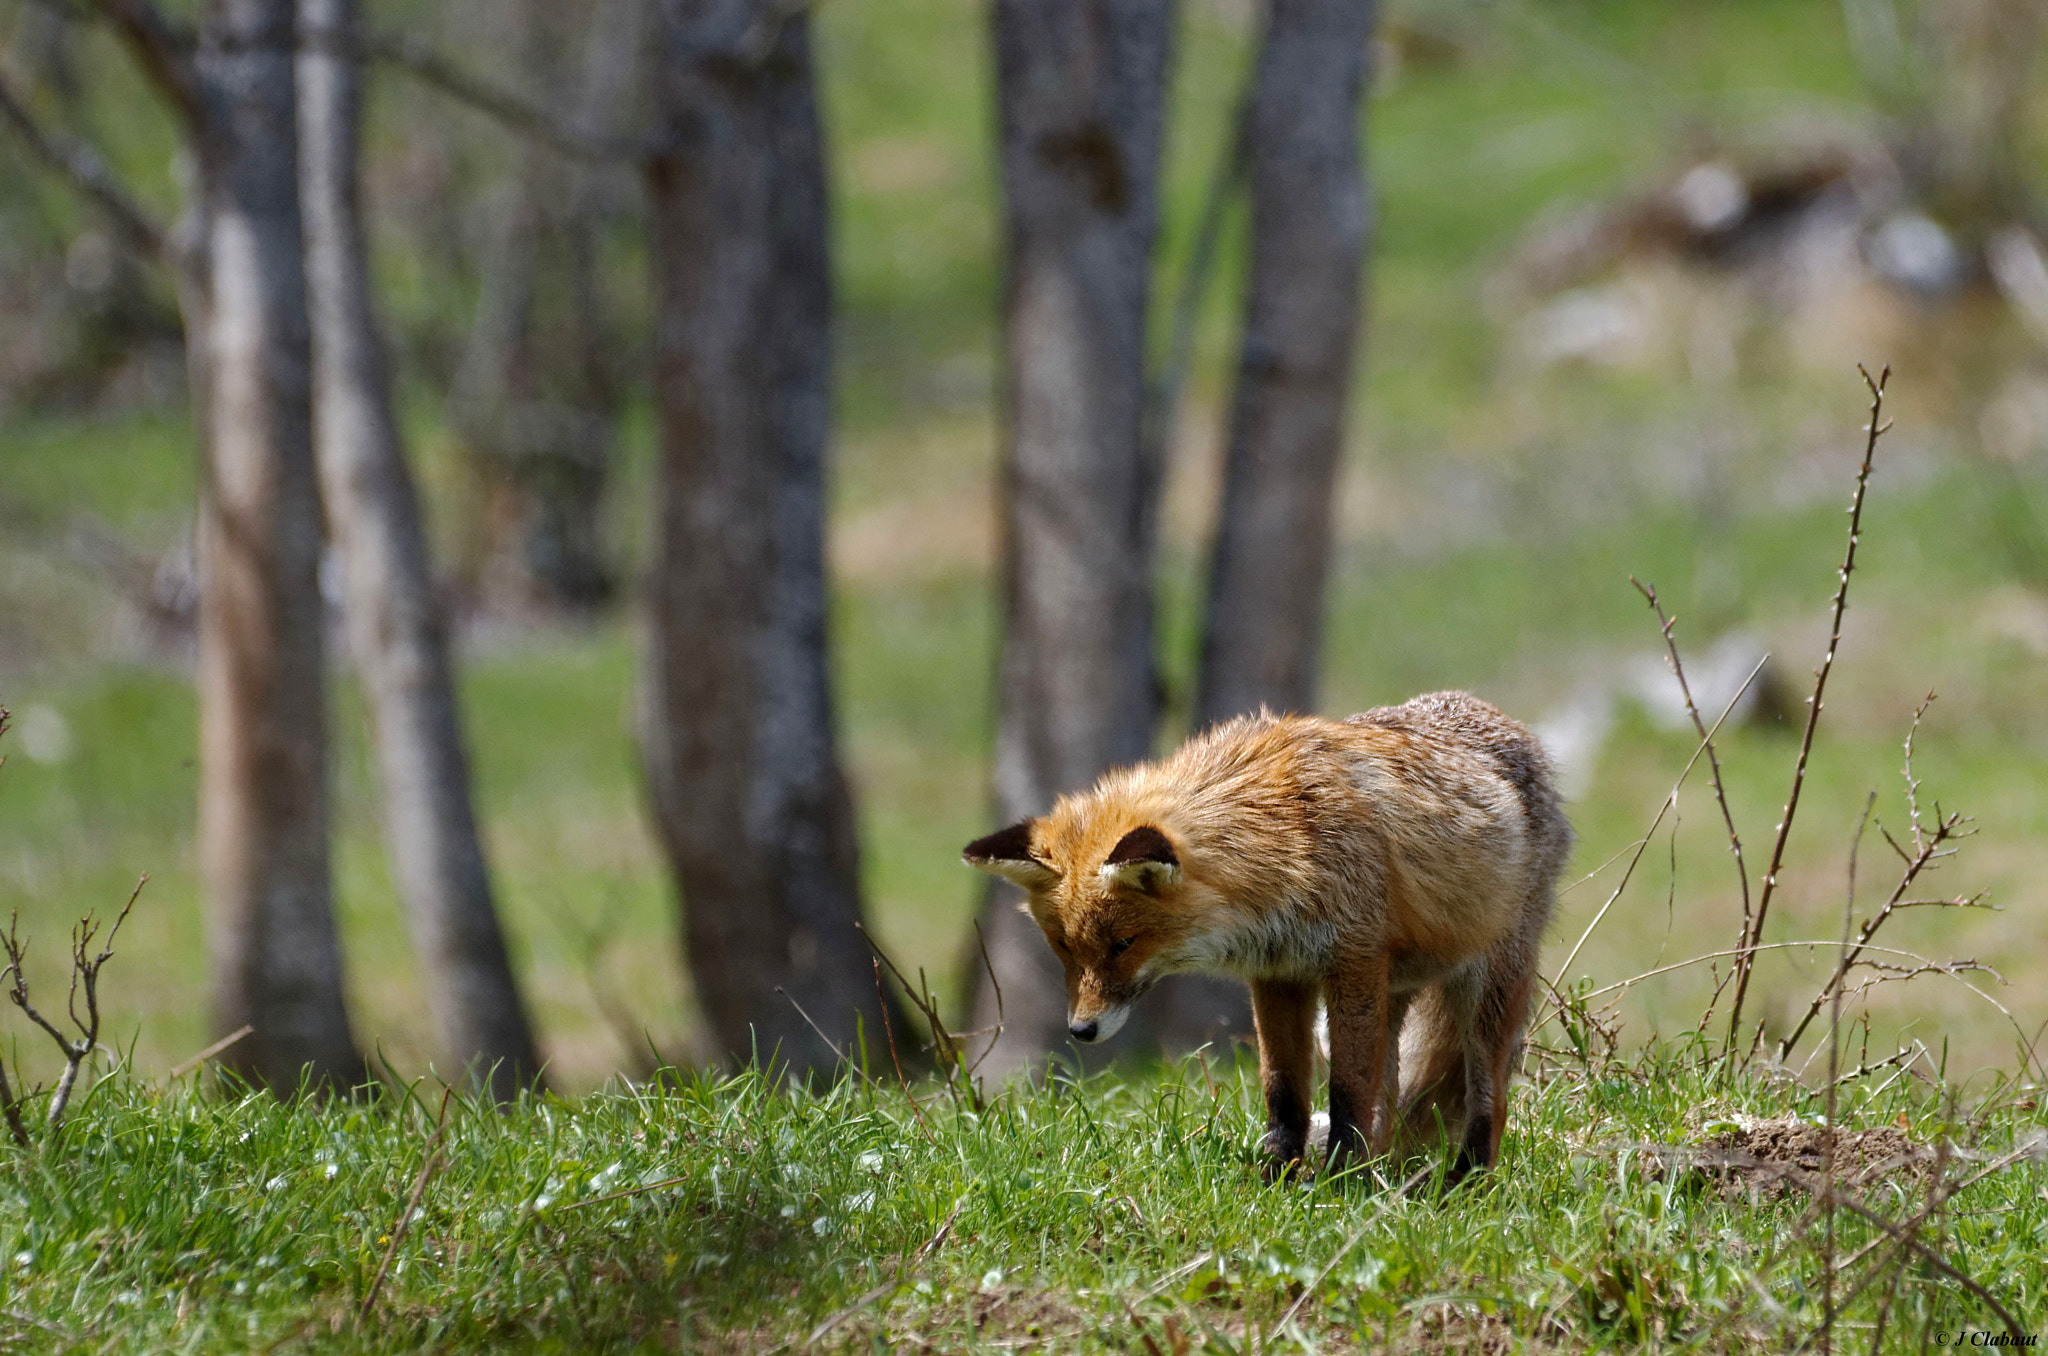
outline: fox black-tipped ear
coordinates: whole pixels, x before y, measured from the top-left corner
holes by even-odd
[[[1147,824],[1125,834],[1107,856],[1100,872],[1106,884],[1133,889],[1149,893],[1177,883],[1181,877],[1181,862],[1171,842],[1159,828]]]
[[[968,844],[963,851],[963,859],[968,865],[1008,880],[1026,890],[1042,890],[1057,882],[1058,874],[1034,855],[1031,848],[1031,830],[1035,821],[1027,819]]]

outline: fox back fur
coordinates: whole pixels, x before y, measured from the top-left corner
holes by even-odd
[[[1327,1006],[1330,1044],[1330,1168],[1388,1148],[1399,1120],[1420,1135],[1440,1124],[1463,1129],[1454,1177],[1496,1159],[1505,1125],[1507,1083],[1526,1025],[1540,941],[1572,842],[1545,752],[1526,728],[1469,694],[1445,691],[1337,721],[1262,713],[1214,726],[1165,759],[1108,773],[1091,790],[1062,797],[1049,812],[969,844],[964,860],[1023,886],[1031,912],[1065,966],[1071,1034],[1085,1042],[1113,1035],[1133,1002],[1162,977],[1185,970],[1234,975],[1250,983],[1268,1111],[1267,1154],[1281,1173],[1306,1155],[1316,1003]]]

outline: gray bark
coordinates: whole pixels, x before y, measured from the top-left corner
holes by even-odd
[[[348,53],[356,21],[354,0],[300,0],[299,123],[307,276],[311,298],[318,464],[330,529],[342,566],[349,639],[368,700],[382,793],[387,851],[422,964],[443,1056],[506,1098],[540,1070],[534,1040],[507,956],[471,801],[468,761],[458,714],[444,621],[430,565],[417,496],[393,413],[385,354],[374,316],[358,197],[359,110],[357,68]]]
[[[304,1070],[318,1083],[355,1080],[364,1071],[350,1038],[330,893],[322,611],[318,574],[321,529],[311,429],[309,331],[297,179],[293,0],[211,0],[204,8],[188,86],[199,183],[200,256],[186,293],[205,452],[200,537],[199,687],[201,708],[200,843],[215,981],[215,1024],[223,1033],[249,1023],[255,1033],[228,1051],[225,1062],[281,1091],[295,1087]]]
[[[518,149],[515,168],[501,187],[483,273],[476,320],[450,400],[451,415],[486,479],[511,494],[516,511],[511,539],[486,543],[485,574],[512,580],[526,598],[573,609],[591,609],[610,598],[615,583],[603,540],[602,511],[623,388],[596,261],[607,203],[597,169],[566,163],[555,150],[530,142]],[[606,135],[635,91],[642,22],[641,0],[598,0],[584,7],[557,0],[523,0],[511,10],[521,27],[514,42],[527,86],[546,92],[594,136]],[[581,62],[569,61],[581,27]]]
[[[825,1073],[862,1038],[880,1042],[882,1009],[861,935],[855,821],[837,753],[829,679],[823,537],[830,380],[827,197],[806,16],[768,0],[677,0],[663,6],[655,87],[657,148],[647,171],[655,294],[659,472],[643,695],[645,761],[660,834],[681,889],[685,948],[699,1003],[719,1047],[733,1062],[772,1057],[799,1076]]]
[[[1003,625],[994,793],[1003,823],[1044,812],[1060,792],[1085,787],[1108,768],[1148,756],[1158,711],[1153,659],[1152,557],[1158,476],[1144,445],[1145,339],[1161,125],[1173,13],[1172,0],[996,0],[994,19],[1006,247],[1004,296]],[[1001,992],[1004,1032],[982,1067],[999,1078],[1068,1045],[1060,965],[1010,886],[992,889],[982,925]],[[1135,1013],[1119,1049],[1200,1043],[1180,1000],[1201,1012],[1216,990],[1175,980]],[[995,984],[980,982],[974,1025],[989,1028],[998,1020]]]
[[[1374,8],[1371,0],[1272,0],[1244,134],[1252,205],[1252,257],[1221,504],[1212,561],[1195,711],[1197,728],[1261,707],[1306,712],[1314,705],[1332,524],[1333,490],[1361,312],[1361,279],[1371,219],[1361,153],[1360,112]]]

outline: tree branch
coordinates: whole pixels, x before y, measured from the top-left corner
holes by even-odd
[[[1632,576],[1630,580],[1644,597],[1659,621],[1670,664],[1692,723],[1703,744],[1709,761],[1712,786],[1727,831],[1740,885],[1742,913],[1738,942],[1747,942],[1752,916],[1751,888],[1742,844],[1727,799],[1717,752],[1691,692],[1674,635],[1675,617],[1667,616],[1654,586],[1641,583]],[[1702,1018],[1702,1028],[1712,1009],[1712,1003]],[[1715,1000],[1720,991],[1717,985]]]
[[[95,956],[91,949],[99,930],[99,920],[89,913],[73,931],[71,984],[66,1012],[81,1035],[74,1041],[31,1004],[24,967],[26,946],[18,937],[18,918],[11,918],[7,931],[0,938],[0,949],[4,949],[7,965],[0,972],[0,981],[12,980],[6,996],[56,1043],[65,1058],[65,1068],[54,1091],[46,1120],[52,1135],[58,1133],[81,1067],[97,1047],[101,1021],[98,999],[98,980],[101,969],[113,955],[113,941],[150,877],[143,874],[107,933],[105,943]],[[77,1000],[82,990],[86,1010],[82,1017],[77,1010]]]
[[[198,128],[205,119],[205,103],[190,60],[191,38],[177,30],[149,0],[94,0],[97,12],[112,24],[149,80],[176,109],[189,128]]]
[[[571,158],[601,163],[637,163],[645,157],[644,149],[634,143],[592,133],[577,126],[565,116],[520,93],[468,73],[420,39],[405,35],[371,30],[358,34],[352,55],[359,60],[378,60],[399,68],[430,87],[497,120],[511,130],[534,139]]]
[[[92,201],[133,248],[158,260],[170,257],[166,234],[128,194],[109,172],[100,156],[89,145],[46,132],[38,125],[19,96],[0,75],[0,120],[11,125],[30,154],[71,184],[74,189]]]
[[[1734,965],[1737,978],[1729,1022],[1728,1048],[1732,1053],[1754,964],[1754,953],[1762,937],[1768,909],[1778,885],[1779,876],[1823,706],[1825,690],[1840,643],[1850,581],[1860,537],[1861,518],[1878,441],[1891,425],[1882,418],[1884,393],[1890,373],[1888,364],[1875,379],[1859,366],[1871,400],[1865,447],[1849,511],[1850,520],[1846,549],[1833,602],[1830,637],[1826,653],[1815,675],[1815,687],[1808,700],[1809,710],[1795,764],[1793,779],[1756,902],[1754,917]]]

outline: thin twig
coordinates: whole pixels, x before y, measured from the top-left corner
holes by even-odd
[[[678,1176],[612,1192],[559,1206],[555,1213],[560,1214],[613,1201],[637,1196],[679,1185],[685,1184],[691,1178]]]
[[[910,1001],[925,1018],[932,1034],[935,1060],[948,1088],[958,1095],[964,1093],[973,1109],[978,1112],[983,1109],[981,1096],[969,1078],[959,1040],[947,1028],[920,970],[920,982],[914,989],[901,970],[863,925],[857,922],[856,927],[880,963],[887,966]]]
[[[25,1148],[31,1147],[31,1140],[21,1114],[20,1105],[5,1071],[4,1060],[0,1060],[0,1114],[4,1116],[10,1134],[19,1146]]]
[[[1869,952],[1906,958],[1926,967],[1926,972],[1949,975],[2003,1014],[2019,1033],[2024,1044],[2026,1037],[2010,1010],[1986,993],[1958,977],[1961,972],[1976,970],[1996,974],[1995,970],[1972,961],[1940,963],[1904,950],[1873,945],[1866,948]],[[1738,954],[1735,948],[1706,953],[1660,966],[1600,987],[1580,996],[1584,1000],[1624,990],[1647,979]],[[1810,949],[1834,945],[1830,940],[1803,939],[1776,943],[1762,943],[1750,949],[1758,953],[1799,948]],[[1554,1011],[1532,1026],[1531,1031],[1555,1015]]]
[[[107,169],[104,159],[86,143],[42,129],[24,102],[0,75],[0,120],[11,125],[32,156],[70,183],[73,188],[94,203],[131,247],[153,258],[167,257],[166,233],[126,191]]]
[[[484,113],[519,134],[544,143],[557,152],[578,160],[602,163],[637,163],[646,158],[644,148],[577,127],[572,120],[524,95],[471,74],[421,40],[410,35],[369,30],[358,37],[352,55],[387,62],[443,94]]]
[[[857,1073],[872,1086],[875,1080],[861,1066],[850,1059],[810,1016],[795,997],[778,985],[775,992],[785,998],[805,1022],[840,1062]]]
[[[1981,897],[1947,900],[1907,900],[1903,898],[1925,871],[1955,850],[1944,845],[1966,835],[1961,826],[1966,822],[1961,814],[1938,815],[1932,836],[1924,831],[1918,797],[1919,782],[1913,769],[1913,751],[1918,728],[1935,695],[1931,691],[1916,710],[1904,744],[1905,756],[1903,770],[1914,853],[1909,856],[1887,833],[1886,838],[1906,863],[1899,881],[1888,900],[1859,930],[1856,946],[1844,956],[1842,964],[1824,989],[1815,995],[1808,1009],[1793,1031],[1780,1043],[1779,1058],[1783,1062],[1827,999],[1829,988],[1842,983],[1848,967],[1857,961],[1869,940],[1895,912],[1904,908],[1926,906],[1975,907]]]
[[[830,1315],[813,1329],[800,1345],[810,1347],[814,1346],[844,1321],[884,1296],[893,1293],[902,1283],[903,1277],[900,1271],[897,1276],[886,1282],[871,1289]]]
[[[973,1080],[981,1065],[996,1048],[1006,1027],[1006,1018],[1002,988],[987,947],[985,938],[977,918],[974,925],[979,953],[996,1002],[996,1020],[992,1027],[961,1033],[962,1039],[981,1034],[988,1034],[991,1038],[979,1055],[967,1065],[966,1074],[969,1080]]]
[[[1783,1063],[1833,992],[1844,982],[1849,968],[1857,964],[1877,931],[1901,908],[1925,906],[1978,907],[1981,897],[1908,901],[1903,898],[1923,872],[1944,854],[1941,847],[1958,836],[1963,820],[1959,814],[1942,817],[1931,836],[1921,837],[1916,826],[1915,839],[1920,849],[1908,863],[1892,893],[1883,906],[1858,928],[1855,944],[1844,948],[1836,971],[1812,999],[1807,1010],[1791,1032],[1779,1043],[1778,1058]]]
[[[391,1229],[387,1248],[381,1263],[357,1311],[356,1321],[359,1326],[367,1317],[374,1305],[431,1179],[438,1170],[443,1160],[440,1147],[445,1132],[447,1111],[453,1088],[452,1084],[444,1089],[435,1130],[426,1147],[421,1165],[403,1209]]]
[[[168,1078],[175,1079],[194,1070],[254,1033],[255,1029],[252,1025],[245,1024],[237,1030],[209,1045],[194,1055],[172,1067],[168,1074]]]
[[[98,997],[98,980],[101,970],[114,953],[113,944],[150,876],[142,875],[109,929],[102,949],[95,955],[90,951],[99,929],[99,920],[89,913],[73,930],[71,979],[66,1013],[80,1035],[74,1040],[31,1005],[24,965],[27,947],[18,937],[18,915],[10,917],[8,929],[0,941],[8,962],[0,971],[0,979],[13,978],[6,996],[36,1025],[48,1034],[64,1056],[65,1066],[55,1090],[45,1120],[52,1135],[58,1133],[82,1066],[97,1047],[101,1021]],[[78,1001],[82,991],[85,1004],[85,1014],[78,1013]]]
[[[1853,1083],[1889,1068],[1895,1068],[1911,1062],[1926,1053],[1925,1046],[1916,1040],[1913,1045],[1899,1049],[1891,1055],[1876,1061],[1862,1060],[1856,1068],[1839,1074],[1830,1085],[1837,1088]],[[1802,1094],[1802,1099],[1824,1095],[1827,1089],[1814,1089]]]
[[[0,1310],[0,1315],[13,1322],[49,1333],[62,1339],[68,1343],[75,1343],[80,1340],[78,1335],[59,1325],[19,1310],[9,1308]]]
[[[1665,817],[1677,803],[1679,792],[1694,766],[1711,745],[1711,738],[1719,729],[1768,661],[1768,654],[1755,666],[1730,700],[1710,731],[1706,732],[1661,805],[1649,828],[1638,842],[1621,881],[1584,931],[1556,972],[1561,981],[1586,942],[1627,887],[1635,868]]]
[[[949,1236],[968,1199],[968,1193],[963,1193],[957,1200],[935,1234],[922,1245],[913,1256],[913,1264],[921,1263],[940,1248]]]
[[[1164,1351],[1150,1333],[1149,1327],[1130,1302],[1127,1298],[1121,1302],[1148,1356],[1165,1356]]]
[[[1732,1053],[1752,972],[1757,944],[1761,941],[1770,903],[1774,897],[1824,701],[1825,690],[1840,643],[1850,581],[1860,536],[1860,523],[1878,440],[1891,425],[1882,419],[1884,390],[1891,371],[1887,365],[1874,381],[1864,367],[1858,366],[1872,400],[1865,447],[1849,511],[1850,522],[1844,557],[1833,602],[1829,645],[1820,667],[1816,670],[1814,690],[1808,699],[1809,710],[1795,764],[1793,779],[1758,896],[1754,917],[1735,963],[1736,977],[1728,1030],[1729,1049]]]
[[[1835,1214],[1834,1205],[1838,1112],[1841,986],[1836,984],[1830,1014],[1825,1116],[1827,1131],[1824,1141],[1823,1171],[1826,1190],[1823,1260],[1823,1307],[1820,1340],[1823,1356],[1831,1356],[1836,1309],[1834,1292],[1835,1274]],[[1847,866],[1847,883],[1839,953],[1843,960],[1837,974],[1846,973],[1849,937],[1854,921],[1857,869],[1860,844],[1869,823],[1876,798],[1876,790],[1870,791],[1850,843]]]
[[[20,1106],[6,1074],[4,1058],[0,1058],[0,1113],[4,1115],[10,1133],[20,1147],[27,1148],[31,1142],[20,1112]],[[11,712],[5,707],[0,705],[0,736],[4,736],[9,729]],[[6,758],[4,754],[0,754],[0,767],[5,767]],[[4,972],[0,972],[0,978],[4,978]]]
[[[969,1197],[964,1193],[955,1203],[951,1211],[934,1235],[909,1259],[900,1264],[895,1275],[891,1280],[873,1288],[833,1313],[815,1327],[799,1344],[805,1347],[814,1346],[843,1322],[878,1299],[899,1289],[906,1281],[911,1271],[922,1263],[945,1242]]]
[[[1408,1200],[1409,1192],[1436,1171],[1436,1165],[1429,1165],[1417,1170],[1391,1192],[1383,1197],[1374,1209],[1352,1234],[1329,1258],[1312,1283],[1305,1287],[1275,1326],[1275,1331],[1284,1330],[1296,1317],[1310,1296],[1316,1294],[1338,1264],[1363,1238],[1393,1204]]]
[[[1815,1175],[1791,1164],[1730,1150],[1705,1151],[1661,1144],[1635,1146],[1649,1152],[1716,1165],[1744,1167],[1796,1183],[1811,1193],[1818,1187],[1829,1194],[1839,1208],[1848,1210],[1898,1240],[1901,1245],[1914,1251],[1927,1263],[1984,1303],[2016,1338],[2024,1339],[2025,1333],[2006,1307],[1982,1285],[1953,1265],[1937,1251],[1911,1235],[1905,1227],[1879,1213],[1846,1192],[1816,1181]],[[1945,1201],[1957,1193],[1951,1190],[1940,1197]],[[1979,1173],[1968,1180],[1974,1182],[1985,1174]]]
[[[1747,940],[1752,914],[1751,891],[1743,845],[1728,802],[1717,752],[1690,690],[1674,635],[1675,618],[1666,615],[1654,585],[1645,585],[1631,576],[1630,582],[1643,594],[1659,621],[1671,668],[1679,687],[1688,714],[1707,754],[1714,793],[1729,837],[1730,849],[1736,865],[1741,895],[1742,923],[1739,939]],[[1718,1001],[1720,989],[1717,985],[1713,1000]],[[1707,1019],[1707,1014],[1702,1015],[1702,1027]]]
[[[172,24],[149,0],[95,0],[97,11],[112,25],[144,74],[177,111],[189,130],[199,129],[206,117],[206,106],[191,60],[192,36]]]
[[[880,962],[871,957],[871,965],[886,1042],[905,1100],[909,1105],[920,1128],[928,1140],[937,1146],[937,1142],[917,1098],[913,1093],[901,1064],[893,1034],[893,1023],[889,1013],[890,1005],[880,977]]]

